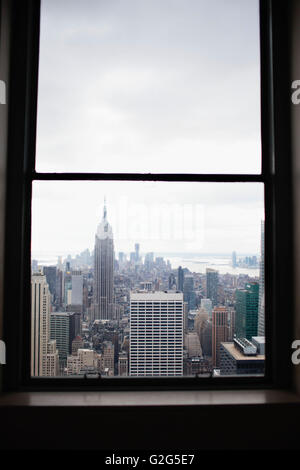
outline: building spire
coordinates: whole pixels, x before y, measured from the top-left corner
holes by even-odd
[[[106,219],[107,215],[106,201],[106,197],[104,197],[104,205],[103,218]]]

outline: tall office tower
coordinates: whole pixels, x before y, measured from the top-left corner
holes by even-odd
[[[62,307],[63,301],[63,294],[64,290],[63,285],[63,271],[59,269],[57,269],[56,282],[56,290],[55,288],[56,294],[56,302],[55,302],[57,307]]]
[[[80,336],[81,336],[82,332],[82,316],[80,312],[69,312],[69,354],[73,353],[72,352],[72,343],[75,337]]]
[[[234,269],[237,265],[237,258],[235,250],[232,254],[232,267],[234,267]]]
[[[135,258],[136,262],[138,262],[140,257],[139,252],[140,246],[137,242],[135,245]]]
[[[245,289],[240,289],[236,290],[236,309],[235,324],[236,336],[239,338],[246,338],[250,341],[252,336],[257,336],[258,316],[258,304],[259,288],[259,284],[255,282],[245,284]]]
[[[232,307],[227,307],[229,313],[228,318],[228,326],[229,330],[228,337],[228,341],[232,341],[235,335],[236,330],[235,329],[235,319],[236,313],[234,308]]]
[[[212,321],[209,319],[204,321],[203,325],[200,332],[200,342],[202,350],[203,357],[206,358],[211,358],[212,356]]]
[[[63,280],[64,288],[64,301],[63,299],[64,305],[68,305],[71,304],[72,298],[71,299],[72,293],[72,276],[70,271],[66,271],[64,274],[64,282]]]
[[[208,320],[209,318],[208,312],[202,307],[198,310],[198,311],[195,317],[194,322],[194,330],[198,335],[200,341],[202,331],[203,331],[204,326]]]
[[[212,301],[209,299],[201,299],[201,308],[204,308],[207,312],[210,319],[212,318]]]
[[[57,361],[56,346],[55,342],[50,344],[50,306],[51,296],[45,275],[40,274],[36,274],[32,276],[31,285],[31,376],[51,376],[55,375],[57,368],[56,359]]]
[[[76,272],[72,272],[72,286],[71,301],[71,305],[78,305],[82,306],[83,304],[83,276],[80,271]]]
[[[183,302],[183,319],[184,317],[183,324],[184,332],[188,332],[189,328],[189,321],[188,317],[189,315],[188,304],[187,302]]]
[[[94,286],[93,293],[94,297],[93,301],[94,315],[94,319],[113,319],[115,314],[114,301],[114,248],[112,228],[111,227],[107,220],[107,213],[106,206],[104,203],[104,211],[102,220],[98,226],[95,238],[94,261]]]
[[[154,293],[131,293],[130,304],[130,367],[129,376],[183,376],[183,293],[174,293],[156,292]]]
[[[31,262],[31,271],[32,275],[36,273],[38,273],[38,261],[33,259]]]
[[[229,334],[228,320],[229,312],[226,307],[220,306],[222,307],[215,307],[212,312],[212,361],[213,367],[219,368],[220,363],[220,346],[222,342],[227,342]]]
[[[183,292],[184,278],[184,272],[181,266],[179,266],[178,269],[178,280],[177,287],[180,292]]]
[[[260,267],[259,290],[259,295],[258,318],[258,336],[264,336],[265,332],[265,280],[264,265],[265,265],[264,258],[264,242],[265,222],[261,220],[261,252]]]
[[[184,301],[188,303],[188,310],[194,310],[196,307],[196,296],[194,288],[194,280],[193,275],[186,275],[184,279],[183,290],[184,297]]]
[[[175,289],[176,291],[176,279],[174,274],[172,272],[169,276],[168,281],[168,286],[169,290]]]
[[[48,284],[50,293],[51,293],[52,297],[52,302],[56,304],[56,286],[57,274],[57,270],[56,266],[44,266],[43,269],[43,273],[46,277],[46,280]]]
[[[53,312],[50,316],[50,336],[51,340],[56,340],[57,347],[59,356],[59,360],[64,366],[67,359],[67,357],[70,352],[70,313],[64,312]]]
[[[120,264],[124,263],[125,259],[125,253],[123,252],[119,252],[118,256],[119,264],[122,265]]]
[[[212,306],[214,307],[218,305],[218,271],[208,268],[206,270],[206,297],[210,299],[212,302]]]
[[[154,261],[154,253],[152,252],[145,254],[144,266],[145,264],[146,269],[150,270],[152,268]]]

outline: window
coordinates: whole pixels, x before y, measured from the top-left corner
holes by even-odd
[[[264,384],[274,378],[271,374],[274,357],[271,352],[275,339],[270,335],[275,320],[273,276],[275,241],[271,235],[274,225],[275,196],[278,180],[274,181],[271,160],[270,78],[268,74],[271,58],[268,40],[268,4],[261,1],[259,27],[259,5],[255,2],[189,2],[189,8],[174,0],[166,3],[147,2],[143,11],[140,2],[109,2],[91,2],[91,11],[80,3],[43,2],[42,7],[37,132],[36,143],[33,123],[36,118],[38,23],[38,9],[33,7],[30,26],[30,60],[27,64],[31,79],[24,111],[25,134],[31,136],[26,142],[25,177],[17,197],[24,196],[19,208],[24,213],[24,225],[15,227],[25,240],[18,247],[24,277],[19,315],[25,328],[20,347],[25,353],[21,366],[22,381],[33,386],[80,386],[88,367],[101,371],[101,378],[89,386],[112,386],[108,379],[117,374],[115,356],[121,337],[129,353],[136,339],[146,344],[149,317],[153,328],[162,321],[164,313],[179,314],[167,319],[170,347],[160,349],[166,355],[175,348],[172,365],[178,375],[183,375],[182,349],[177,341],[188,343],[184,351],[197,350],[195,331],[195,312],[206,298],[212,302],[206,318],[207,336],[211,335],[214,351],[204,374],[207,386],[223,383]],[[250,240],[251,249],[236,258],[235,249],[231,249],[233,269],[257,269],[257,275],[241,278],[217,269],[212,269],[212,260],[201,270],[192,265],[204,263],[201,258],[191,259],[185,245],[181,264],[166,262],[165,247],[178,249],[181,241],[171,239],[177,230],[194,227],[188,245],[199,252],[203,233],[201,202],[208,206],[211,223],[207,229],[207,247],[230,247],[231,235],[239,233],[244,245]],[[104,258],[110,262],[105,269],[101,265],[102,247],[94,245],[95,266],[91,269],[91,253],[80,243],[89,224],[97,223],[97,209],[107,195],[97,239],[113,240],[108,213],[118,222],[118,209],[114,195],[132,196],[130,204],[143,202],[138,228],[145,231],[136,239],[137,228],[131,231],[132,255],[126,263],[124,254],[130,247],[122,248],[116,264],[112,244],[107,244]],[[248,339],[258,355],[262,345],[258,333],[258,311],[264,300],[260,298],[262,269],[258,274],[258,256],[264,261],[266,320],[266,368],[261,370],[262,377],[240,377],[235,383],[231,377],[219,377],[221,342],[223,354],[244,354],[245,343],[233,341],[237,327],[239,339]],[[188,213],[171,219],[154,250],[150,244],[149,229],[155,225],[151,203],[162,204],[168,200],[167,214],[173,204],[198,206],[200,224],[195,231],[195,212],[186,224],[176,222],[188,219]],[[58,240],[82,257],[80,263],[72,266],[73,258],[64,257],[52,283],[51,266],[43,258],[46,248],[59,255]],[[28,290],[28,281],[32,273],[34,286],[40,284],[45,291],[38,312],[27,313],[31,300]],[[152,282],[147,292],[140,293],[137,284],[140,275],[138,268],[141,257],[145,272],[164,273],[163,279],[141,277],[140,282]],[[88,357],[83,368],[80,359],[76,376],[72,343],[76,338],[74,331],[80,332],[81,347],[76,348]],[[179,386],[198,386],[202,383],[192,361],[187,363],[186,379]],[[32,318],[39,320],[46,342],[41,349]],[[85,290],[88,310],[83,313],[74,300]],[[48,361],[56,367],[50,375],[58,379],[50,381],[43,373]],[[178,378],[169,377],[155,383],[178,387]],[[124,288],[131,290],[130,298],[134,305],[131,318],[128,296],[121,295]],[[134,386],[153,382],[140,377],[131,381]],[[53,326],[61,325],[60,334],[51,337],[51,321]],[[104,275],[106,295],[101,295],[99,286]],[[260,239],[265,234],[265,242],[265,253],[260,251]],[[133,334],[128,342],[125,319]],[[137,361],[136,374],[147,364]],[[29,260],[30,242],[33,252],[31,273]],[[214,92],[216,88],[224,100],[221,105]],[[112,331],[106,321],[117,320]],[[141,316],[144,335],[137,328]],[[217,78],[222,58],[222,79]],[[56,286],[62,302],[56,303]],[[76,313],[83,316],[76,327]],[[208,370],[217,377],[206,379]],[[129,267],[127,273],[121,269],[122,263]],[[42,257],[34,256],[41,246]],[[106,287],[109,276],[114,286]],[[113,383],[119,386],[122,381],[114,378]],[[68,376],[68,356],[72,375]],[[184,322],[184,331],[176,332]],[[40,363],[36,351],[44,357]],[[132,225],[137,217],[133,212]],[[146,248],[139,241],[144,239]]]

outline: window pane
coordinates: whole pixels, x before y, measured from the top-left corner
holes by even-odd
[[[78,377],[85,373],[100,373],[105,376],[176,376],[212,373],[216,376],[225,375],[264,374],[264,223],[263,184],[243,183],[104,182],[78,182],[40,181],[33,184],[32,223],[32,349],[31,374],[36,377],[52,375]]]
[[[42,0],[37,140],[37,171],[80,172],[253,173],[259,173],[261,169],[259,15],[258,0],[147,0],[87,0]]]

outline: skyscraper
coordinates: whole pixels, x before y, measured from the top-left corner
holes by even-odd
[[[135,261],[138,262],[140,258],[139,251],[140,247],[139,243],[136,243],[135,246]]]
[[[184,278],[183,290],[184,296],[184,301],[187,302],[188,306],[188,310],[194,310],[196,307],[196,296],[194,288],[194,280],[193,275],[186,275]]]
[[[94,319],[113,319],[115,314],[114,303],[114,248],[112,228],[111,227],[107,220],[107,215],[106,204],[104,204],[104,210],[102,220],[98,226],[95,238],[94,261],[94,297],[93,301],[94,315]]]
[[[264,264],[265,266],[264,259],[264,237],[265,225],[264,221],[261,221],[261,252],[260,267],[259,290],[259,295],[258,318],[258,336],[264,336],[265,332],[265,283]]]
[[[208,268],[206,270],[206,297],[210,299],[212,302],[212,306],[214,307],[218,305],[218,271]]]
[[[156,292],[154,293],[131,293],[130,306],[130,376],[183,376],[183,293],[174,293]]]
[[[251,340],[252,336],[257,336],[258,312],[258,305],[259,287],[258,283],[253,282],[246,284],[245,289],[238,289],[236,292],[236,316],[235,320],[236,324],[236,334],[238,338],[245,338]]]
[[[72,285],[71,304],[74,305],[78,305],[82,306],[83,302],[83,276],[80,271],[78,272],[72,272]]]
[[[183,292],[184,276],[184,272],[181,266],[179,266],[178,269],[178,280],[177,287],[180,292]]]
[[[212,312],[212,357],[213,367],[220,367],[220,346],[222,342],[228,341],[229,331],[229,312],[227,308],[223,306],[215,307]]]
[[[53,297],[52,298],[53,303],[56,303],[56,282],[57,270],[56,266],[44,266],[43,269],[43,273],[46,277],[46,280],[48,284],[50,293],[51,293]]]
[[[56,342],[50,342],[50,304],[51,296],[48,284],[44,275],[40,274],[36,274],[32,276],[31,287],[31,376],[56,376],[58,369],[58,353],[56,349]]]
[[[56,340],[60,363],[61,362],[64,366],[66,362],[68,354],[70,354],[70,313],[66,312],[53,312],[50,316],[50,334],[51,340]]]

